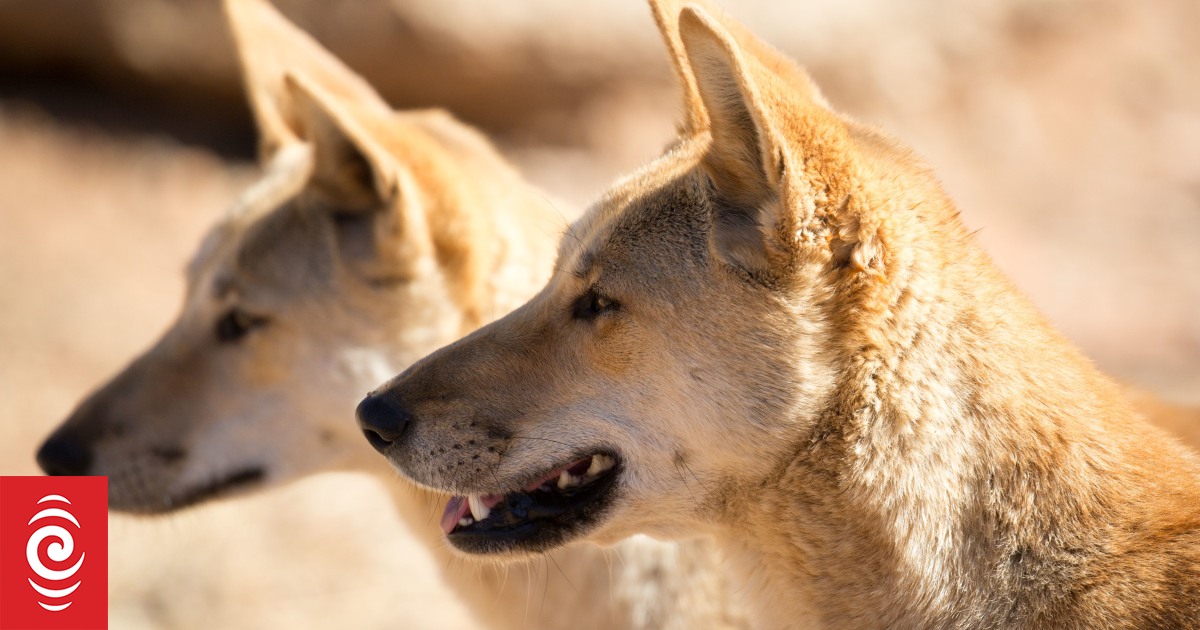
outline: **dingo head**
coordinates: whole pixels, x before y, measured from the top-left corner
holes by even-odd
[[[554,277],[534,299],[504,318],[423,359],[362,402],[358,418],[368,438],[406,477],[457,496],[448,506],[442,524],[452,545],[471,553],[517,553],[547,549],[583,535],[606,543],[641,530],[664,538],[693,535],[711,524],[738,519],[738,506],[787,465],[810,436],[846,362],[841,348],[857,347],[856,312],[880,308],[896,236],[886,222],[911,220],[918,204],[934,230],[958,230],[935,186],[903,150],[831,112],[805,73],[733,24],[703,9],[652,3],[686,93],[684,128],[677,143],[657,160],[610,189],[561,240]],[[896,209],[885,222],[878,211]]]
[[[480,136],[441,112],[396,113],[362,80],[266,4],[255,0],[230,0],[226,5],[241,55],[253,112],[261,132],[266,176],[243,195],[233,213],[210,231],[188,268],[186,301],[176,322],[154,346],[84,402],[42,447],[37,459],[47,473],[108,475],[113,508],[144,512],[165,511],[255,485],[281,482],[319,470],[372,464],[348,411],[363,392],[424,354],[474,328],[507,304],[497,303],[493,275],[506,270],[513,286],[545,279],[521,259],[537,260],[539,243],[520,243],[518,226],[547,202],[521,181]],[[537,226],[548,239],[553,230],[544,222]]]

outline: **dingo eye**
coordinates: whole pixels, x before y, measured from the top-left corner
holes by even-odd
[[[215,335],[219,341],[225,343],[236,342],[253,330],[265,325],[269,320],[264,317],[252,315],[238,308],[232,308],[216,322]]]
[[[574,304],[572,314],[575,319],[584,320],[591,320],[605,313],[617,310],[619,304],[613,300],[603,296],[594,289],[590,289],[578,298]]]

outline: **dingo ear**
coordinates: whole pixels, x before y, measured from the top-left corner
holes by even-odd
[[[679,19],[680,13],[687,0],[648,0],[657,26],[667,48],[677,78],[683,92],[684,119],[682,123],[683,131],[694,132],[707,128],[707,120],[694,77],[681,40],[679,30]]]
[[[786,144],[772,124],[772,118],[761,97],[762,88],[770,88],[768,72],[754,58],[744,55],[735,38],[702,9],[690,5],[680,13],[680,36],[711,133],[711,144],[702,164],[716,188],[718,212],[714,218],[713,245],[727,260],[755,277],[770,270],[778,252],[772,235],[786,218],[781,212],[783,197],[781,186],[786,166]]]
[[[294,103],[297,135],[312,146],[313,166],[308,188],[330,212],[338,231],[339,248],[345,256],[377,268],[362,270],[382,281],[395,272],[394,262],[425,252],[427,228],[416,197],[405,190],[408,179],[401,164],[377,142],[355,114],[361,114],[361,109],[347,105],[304,76],[288,73],[284,78],[285,89]]]
[[[264,0],[225,0],[224,6],[242,66],[244,83],[253,113],[260,132],[260,155],[265,162],[281,146],[296,139],[295,116],[284,83],[284,75],[290,71],[302,73],[331,94],[349,103],[389,111],[387,104],[364,80],[332,55],[311,37],[296,27]]]
[[[708,118],[680,32],[680,16],[686,4],[693,6],[693,11],[702,10],[712,23],[720,25],[722,32],[748,56],[755,58],[771,70],[787,77],[793,87],[810,99],[823,105],[827,105],[816,86],[805,72],[784,55],[761,40],[739,23],[726,15],[722,10],[709,0],[648,0],[656,24],[667,48],[675,73],[683,91],[684,118],[681,131],[695,133],[708,129]]]

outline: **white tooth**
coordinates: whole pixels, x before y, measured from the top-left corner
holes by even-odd
[[[615,462],[611,457],[602,454],[598,454],[593,456],[592,460],[586,474],[588,476],[595,476],[604,472],[612,468]]]
[[[569,472],[564,470],[560,474],[559,478],[557,482],[557,487],[560,489],[565,489],[579,484],[581,478],[571,475]]]
[[[487,518],[490,514],[490,510],[483,502],[480,497],[471,494],[468,498],[470,512],[476,521],[481,521]]]
[[[463,517],[458,521],[458,525],[464,527],[471,525],[474,522],[472,518],[468,517]]]

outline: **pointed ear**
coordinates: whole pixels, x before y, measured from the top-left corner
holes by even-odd
[[[685,6],[692,6],[694,11],[702,11],[712,24],[718,24],[727,38],[736,43],[747,57],[752,57],[774,71],[787,76],[794,87],[812,101],[828,106],[816,85],[804,71],[783,54],[758,38],[741,24],[730,17],[710,0],[648,0],[654,19],[665,44],[674,70],[682,89],[684,114],[681,132],[694,133],[708,129],[708,118],[680,32],[680,18]]]
[[[298,136],[312,146],[312,171],[306,189],[331,216],[340,253],[354,269],[374,284],[386,283],[403,277],[411,267],[410,263],[431,251],[428,229],[419,199],[403,166],[375,140],[373,135],[358,120],[362,112],[345,104],[303,76],[288,73],[284,81],[287,91],[295,106]]]
[[[293,127],[299,139],[310,144],[313,151],[313,168],[309,185],[329,197],[348,211],[356,209],[373,209],[394,199],[398,193],[398,163],[374,139],[354,114],[360,110],[350,107],[305,76],[288,72],[284,77],[285,91],[294,108],[295,121]]]
[[[709,125],[711,144],[701,164],[714,185],[716,196],[712,247],[728,261],[752,275],[766,274],[781,252],[777,236],[789,217],[783,206],[783,182],[787,156],[784,140],[774,126],[772,113],[762,98],[763,88],[770,88],[770,76],[760,63],[743,53],[736,39],[702,9],[690,5],[681,12],[679,32]]]
[[[326,91],[350,103],[390,111],[385,101],[359,76],[337,59],[310,36],[299,29],[264,0],[225,0],[224,7],[241,63],[245,87],[260,134],[260,156],[265,163],[279,147],[296,140],[295,115],[284,84],[284,78],[288,71],[301,72]]]
[[[675,73],[683,93],[683,110],[682,132],[697,132],[707,127],[707,119],[690,65],[679,32],[679,15],[687,0],[648,0],[656,24],[666,46]]]

